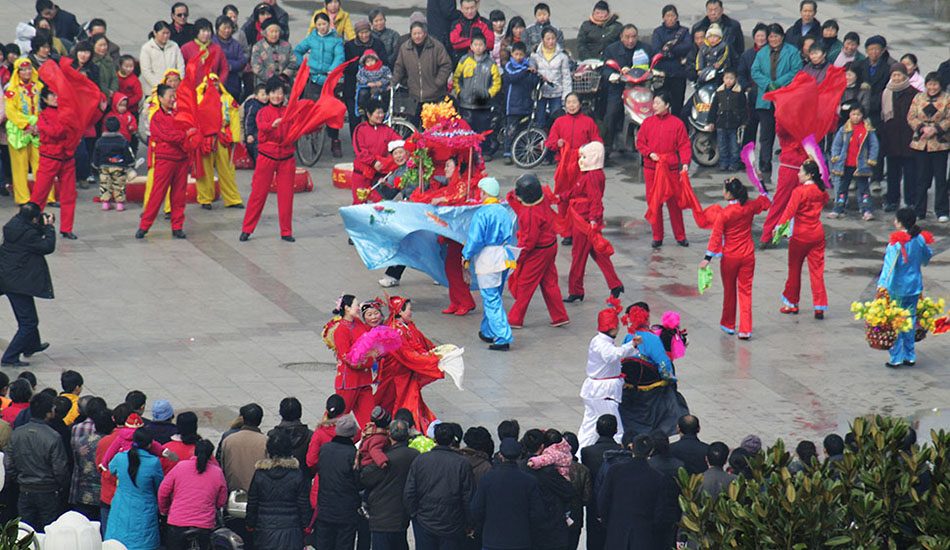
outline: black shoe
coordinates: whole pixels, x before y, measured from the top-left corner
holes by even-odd
[[[886,367],[895,369],[901,366],[901,363],[895,364],[894,364],[889,361],[885,362],[885,364]]]
[[[60,203],[55,201],[47,203],[49,204],[46,205],[53,208],[60,208]]]
[[[135,234],[135,239],[140,239],[144,238],[147,233],[147,230],[142,229],[138,229]]]
[[[488,349],[494,351],[509,351],[510,344],[506,343],[504,344],[492,344],[488,346]]]
[[[916,361],[905,360],[903,363],[904,366],[912,367],[916,365]]]
[[[513,159],[509,156],[505,156],[504,159],[504,164],[507,165],[512,165],[513,163]]]
[[[657,249],[663,246],[663,241],[661,240],[656,240],[652,241],[651,246],[653,249]]]
[[[202,204],[199,206],[203,209],[208,210],[212,210],[212,206],[209,202],[209,204]]]
[[[572,246],[573,241],[572,237],[566,237],[561,241],[561,245],[566,246]]]
[[[348,245],[353,246],[354,244],[351,238],[348,238]]]
[[[677,244],[682,247],[689,247],[689,243],[688,239],[684,238],[685,239],[679,240],[678,239]]]
[[[48,343],[41,343],[41,345],[36,349],[30,352],[25,352],[23,353],[24,357],[30,358],[30,357],[36,353],[39,353],[44,351],[49,348],[50,344]]]
[[[238,204],[233,204],[226,207],[226,208],[241,209],[245,209],[245,205],[242,203],[236,203]]]
[[[291,235],[283,235],[285,236],[281,236],[281,238],[283,241],[290,242],[295,242],[295,238]]]
[[[60,232],[61,237],[70,240],[75,240],[79,238],[73,233],[71,232],[64,232]]]
[[[250,233],[244,232],[242,232],[239,237],[239,241],[244,242],[248,240],[250,236]]]
[[[576,295],[572,294],[562,300],[565,303],[572,303],[577,301],[581,301],[581,303],[584,299],[584,295]]]
[[[624,291],[625,290],[623,285],[619,286],[611,289],[610,292],[612,297],[615,298],[619,298],[619,297]]]
[[[824,311],[820,310],[816,310],[814,313],[814,318],[817,320],[823,320],[824,318]]]
[[[494,339],[486,336],[480,331],[479,330],[478,337],[484,342],[489,343],[493,343]]]
[[[180,239],[186,239],[186,234],[182,231],[184,230],[178,229],[180,230],[173,230],[171,235],[175,238]]]
[[[164,214],[164,219],[167,220],[171,220],[171,214],[172,213],[168,212]]]
[[[13,362],[4,362],[0,363],[0,366],[5,367],[13,367],[17,368],[30,366],[28,362],[18,360]]]
[[[331,153],[334,158],[342,158],[342,152],[341,143],[340,139],[333,139],[331,142]]]

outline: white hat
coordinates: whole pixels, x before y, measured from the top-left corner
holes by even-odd
[[[396,149],[405,147],[405,140],[395,140],[388,143],[388,152],[391,153]]]

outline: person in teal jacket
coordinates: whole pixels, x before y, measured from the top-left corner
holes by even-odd
[[[154,550],[160,547],[160,540],[158,514],[158,490],[163,478],[163,472],[159,458],[148,451],[152,443],[152,437],[146,428],[138,428],[133,435],[133,447],[128,451],[116,454],[109,464],[109,471],[117,477],[117,487],[114,495],[104,538],[117,540],[125,545],[128,550]]]
[[[898,210],[894,224],[897,231],[891,234],[885,254],[883,267],[878,282],[878,288],[887,290],[893,300],[910,312],[912,326],[916,323],[917,304],[923,288],[921,268],[929,263],[933,252],[928,245],[934,241],[930,232],[922,231],[916,224],[917,217],[913,208],[906,207]],[[912,330],[898,334],[898,339],[890,350],[890,359],[884,364],[888,367],[896,368],[902,365],[913,366],[916,362],[914,346],[916,331]]]
[[[298,44],[294,47],[293,52],[299,63],[302,63],[304,55],[309,53],[308,64],[310,68],[310,81],[318,87],[313,97],[319,96],[320,89],[326,80],[328,73],[344,62],[344,49],[342,40],[331,26],[328,16],[324,13],[317,13],[314,18],[315,29]]]
[[[760,121],[760,133],[759,170],[767,180],[771,175],[775,132],[774,108],[771,102],[763,99],[763,94],[786,86],[791,82],[802,67],[802,60],[796,48],[786,43],[784,31],[781,25],[774,23],[768,26],[767,36],[768,48],[762,47],[756,55],[751,68],[751,77],[757,86],[756,103],[755,107]]]

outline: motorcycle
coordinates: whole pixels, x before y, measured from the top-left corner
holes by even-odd
[[[577,94],[580,100],[582,112],[593,118],[600,88],[601,76],[601,68],[605,63],[599,59],[593,58],[580,61],[580,62],[572,74],[572,78],[573,84],[572,88],[573,92]]]
[[[636,135],[644,120],[654,114],[652,102],[655,93],[662,88],[665,74],[655,69],[656,63],[662,59],[662,53],[653,57],[649,69],[644,69],[640,67],[629,69],[627,73],[622,73],[622,69],[616,61],[610,60],[604,64],[615,71],[608,77],[608,81],[612,83],[622,82],[625,86],[622,97],[624,109],[624,123],[622,131],[623,139],[622,147],[626,148],[635,149]]]
[[[709,116],[710,108],[718,86],[721,84],[721,77],[724,70],[710,66],[705,68],[699,73],[694,93],[690,100],[690,109],[688,118],[693,160],[703,167],[712,167],[718,164],[719,158],[718,139]]]

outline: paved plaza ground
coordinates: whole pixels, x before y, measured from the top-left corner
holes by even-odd
[[[133,388],[171,401],[177,410],[190,409],[203,413],[202,435],[214,437],[233,419],[239,406],[255,400],[266,409],[265,428],[276,424],[278,400],[291,394],[303,401],[305,422],[315,423],[332,388],[335,365],[319,334],[337,297],[345,291],[364,299],[380,295],[379,272],[368,272],[347,242],[337,208],[349,203],[351,193],[330,186],[331,161],[327,157],[312,170],[315,192],[295,196],[294,245],[279,241],[274,195],[254,236],[246,243],[237,242],[243,212],[216,204],[211,212],[188,206],[185,241],[171,239],[168,223],[159,219],[144,242],[133,239],[139,210],[101,212],[91,190],[80,192],[76,229],[80,240],[60,242],[50,262],[57,299],[39,302],[42,335],[53,347],[31,359],[42,386],[57,386],[62,369],[77,369],[86,377],[85,391],[115,403]],[[806,283],[803,315],[788,317],[777,313],[786,271],[785,248],[758,252],[754,296],[755,336],[747,343],[726,336],[717,328],[722,292],[718,278],[702,298],[696,292],[696,270],[709,235],[687,220],[690,249],[677,248],[669,238],[661,251],[651,251],[640,163],[632,157],[607,170],[606,231],[616,250],[614,261],[626,287],[625,304],[645,299],[655,312],[679,311],[691,337],[687,356],[677,363],[681,391],[703,423],[703,439],[736,443],[747,433],[795,440],[846,432],[848,419],[871,412],[911,416],[950,405],[950,337],[931,337],[919,345],[917,368],[885,370],[886,354],[868,349],[861,328],[848,311],[851,301],[872,294],[892,221],[881,213],[875,222],[860,222],[855,215],[826,223],[828,243],[826,278],[831,306],[824,321],[812,320]],[[412,270],[395,292],[413,298],[416,323],[432,340],[466,347],[465,392],[446,380],[427,386],[423,397],[441,419],[491,428],[504,418],[518,418],[523,425],[577,430],[584,408],[577,394],[583,380],[586,351],[608,288],[592,262],[587,271],[587,300],[569,307],[572,323],[566,328],[550,329],[541,297],[537,296],[509,353],[488,352],[476,336],[481,308],[463,318],[439,315],[447,303],[447,291]],[[871,21],[898,44],[892,52],[917,51],[927,71],[945,56],[946,23],[886,4],[873,3],[847,7],[822,3],[818,17],[837,16],[844,29],[859,28],[864,37]],[[136,53],[152,21],[167,18],[170,2],[61,2],[84,20],[94,14],[109,17],[111,38]],[[936,234],[935,256],[924,274],[927,295],[950,296],[948,225],[937,226],[932,216],[924,226]],[[797,3],[754,2],[730,3],[725,10],[749,26],[760,18],[794,22]],[[722,174],[698,170],[692,180],[704,205],[719,199]],[[0,6],[0,32],[10,37],[14,23],[32,14],[32,1]],[[661,4],[636,1],[622,7],[623,13],[649,13],[642,26],[656,25]],[[294,38],[299,39],[310,2],[288,2]],[[521,171],[495,162],[487,166],[507,190]],[[0,345],[6,345],[16,326],[11,313],[0,315]],[[563,6],[575,22],[564,26],[570,37],[590,6]],[[693,22],[703,13],[699,1],[681,8],[684,21]],[[558,260],[564,290],[571,250],[562,247]],[[192,18],[216,13],[209,2],[193,3]],[[250,172],[238,172],[242,196],[249,192]],[[409,9],[400,9],[390,25],[403,28]],[[11,200],[0,201],[3,221],[15,212]],[[532,2],[520,0],[511,5],[528,15]],[[538,174],[550,180],[554,167],[544,167]],[[499,3],[486,0],[483,12]]]

